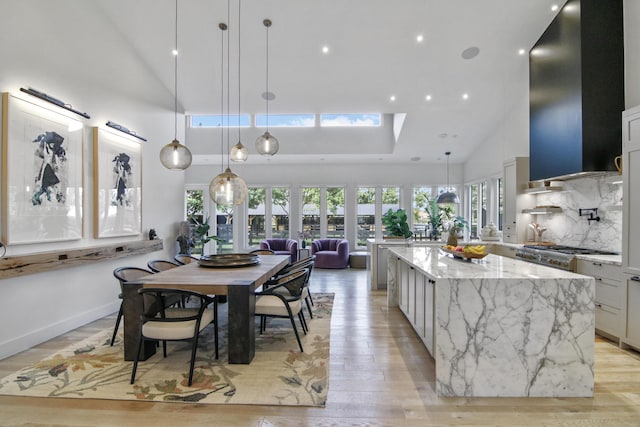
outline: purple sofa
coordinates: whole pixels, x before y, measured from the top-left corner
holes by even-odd
[[[290,255],[290,262],[294,262],[298,260],[298,244],[297,240],[281,238],[275,238],[271,239],[265,239],[260,242],[260,249],[268,249],[273,251],[277,255]]]
[[[314,267],[318,268],[339,269],[347,268],[349,264],[349,242],[345,239],[319,239],[313,241],[311,245],[311,256],[315,255],[315,260]]]

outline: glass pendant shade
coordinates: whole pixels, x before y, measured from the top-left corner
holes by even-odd
[[[211,198],[216,204],[223,205],[239,205],[243,203],[246,198],[248,193],[248,189],[244,180],[235,174],[228,167],[224,172],[216,176],[211,182],[209,188],[209,193]]]
[[[247,160],[248,156],[248,151],[246,147],[239,141],[234,147],[232,147],[230,155],[232,161],[237,162],[243,162]]]
[[[162,148],[160,152],[160,160],[163,166],[171,170],[183,170],[188,168],[192,162],[192,155],[189,149],[183,145],[175,138],[173,141]]]
[[[255,145],[257,150],[259,154],[267,156],[273,156],[278,152],[279,148],[279,144],[278,140],[267,131],[265,133],[256,139]]]

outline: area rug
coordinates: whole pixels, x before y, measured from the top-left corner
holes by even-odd
[[[215,359],[212,327],[207,328],[199,341],[192,387],[187,386],[190,354],[190,342],[167,342],[167,357],[163,358],[161,349],[149,359],[139,363],[135,385],[130,384],[132,362],[124,362],[121,336],[112,348],[110,342],[112,330],[105,330],[0,380],[0,394],[22,396],[180,402],[190,402],[203,404],[242,404],[308,406],[324,406],[328,392],[331,314],[334,294],[314,293],[313,320],[307,315],[309,332],[306,336],[300,332],[305,352],[300,352],[289,319],[269,319],[266,332],[261,335],[256,330],[256,355],[249,365],[228,365],[226,331],[226,304],[220,304],[220,350],[219,359]]]

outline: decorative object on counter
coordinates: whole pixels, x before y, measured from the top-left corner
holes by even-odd
[[[494,225],[492,221],[490,224],[484,227],[481,231],[481,240],[486,241],[498,241],[501,239],[500,232],[495,225]]]
[[[622,175],[622,156],[618,156],[614,158],[614,163],[619,175]]]
[[[593,221],[599,222],[601,218],[598,215],[598,208],[586,208],[588,209],[579,208],[579,216],[584,216],[588,215],[587,219],[589,224]]]
[[[191,225],[189,221],[182,221],[180,224],[180,234],[176,240],[179,245],[179,254],[187,255],[191,255],[192,250],[195,246],[195,242],[191,237]]]
[[[453,255],[452,256],[457,259],[461,259],[467,261],[471,261],[471,259],[482,259],[488,255],[485,245],[473,245],[457,246],[447,245],[439,248],[446,253]]]
[[[391,239],[395,238],[406,239],[410,238],[413,234],[409,227],[407,220],[407,215],[404,209],[398,209],[394,211],[390,209],[382,216],[382,222],[385,227],[385,239]]]
[[[458,243],[458,238],[461,237],[462,232],[465,228],[468,229],[468,223],[464,217],[460,216],[456,216],[453,220],[449,222],[449,230],[447,242],[447,245],[456,247]]]
[[[157,240],[158,238],[158,236],[155,230],[156,229],[151,228],[148,233],[149,240]]]
[[[536,242],[541,242],[542,240],[542,235],[547,229],[547,228],[538,223],[530,223],[529,226],[533,231],[533,240]]]
[[[300,239],[301,243],[301,248],[306,248],[308,241],[310,242],[312,235],[311,231],[308,229],[306,229],[302,231],[298,231],[298,238]]]

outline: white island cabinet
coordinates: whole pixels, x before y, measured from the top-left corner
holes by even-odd
[[[592,397],[594,388],[594,374],[595,278],[491,254],[482,259],[470,262],[455,259],[437,248],[420,247],[390,248],[389,263],[396,268],[387,288],[389,305],[400,307],[435,360],[436,378],[436,391],[439,396],[550,397]]]

